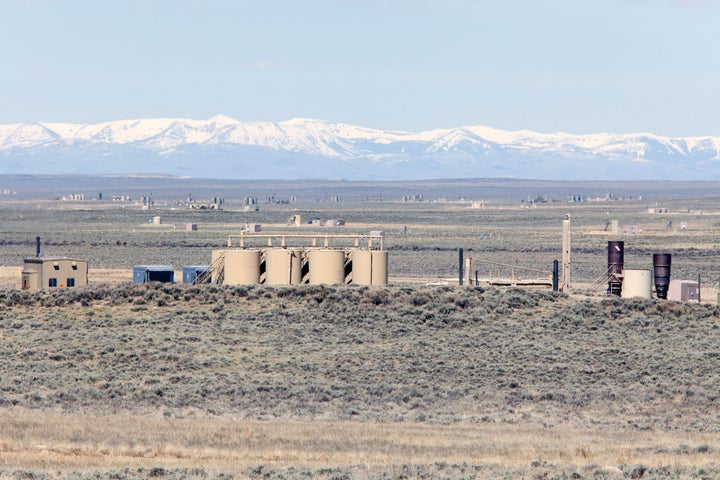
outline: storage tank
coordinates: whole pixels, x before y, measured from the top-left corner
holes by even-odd
[[[608,294],[620,296],[622,289],[622,276],[624,265],[624,241],[608,241]]]
[[[612,233],[619,233],[620,229],[619,222],[619,220],[615,219],[611,219],[609,225],[609,231]]]
[[[388,282],[387,264],[388,252],[384,251],[370,250],[354,250],[352,256],[353,261],[352,270],[353,274],[352,279],[353,284],[379,286],[386,286]]]
[[[622,297],[627,298],[638,297],[647,299],[651,299],[652,285],[652,278],[650,270],[637,270],[625,269],[623,273],[622,290]]]
[[[671,265],[671,254],[653,254],[653,266],[655,281],[655,286],[657,297],[663,299],[668,299],[668,291],[670,283]]]
[[[26,289],[33,290],[40,290],[43,286],[41,280],[41,276],[37,269],[29,269],[26,265],[25,269],[22,270],[21,275],[22,280],[21,287],[24,291]]]
[[[260,284],[260,276],[261,251],[248,249],[229,249],[225,251],[224,270],[224,284],[229,285],[239,285]]]
[[[307,253],[309,265],[309,284],[345,284],[345,252],[341,250],[321,249],[316,250],[309,250]]]
[[[266,272],[265,283],[269,285],[296,285],[301,283],[302,279],[302,253],[300,250],[286,249],[270,249],[265,251]]]

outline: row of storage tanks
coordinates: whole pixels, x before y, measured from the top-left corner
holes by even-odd
[[[671,254],[663,253],[653,254],[653,270],[635,269],[624,269],[624,241],[609,241],[608,246],[608,293],[628,298],[637,297],[650,299],[652,295],[653,278],[657,298],[677,300],[699,300],[699,286],[697,282],[687,281],[671,281]]]
[[[388,282],[388,251],[366,249],[314,248],[231,248],[212,251],[212,282],[233,285],[265,284],[270,285],[327,284],[353,284],[373,286],[386,286]]]

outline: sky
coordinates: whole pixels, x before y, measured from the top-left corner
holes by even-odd
[[[143,0],[0,0],[0,124],[34,121],[86,123],[138,118],[207,118],[220,113],[242,121],[282,121],[300,116],[367,127],[418,132],[437,128],[484,125],[500,129],[579,133],[650,133],[669,136],[720,136],[720,0]]]

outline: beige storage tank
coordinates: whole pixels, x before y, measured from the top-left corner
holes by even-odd
[[[388,252],[384,251],[360,250],[355,250],[352,257],[353,259],[352,270],[353,274],[352,279],[352,284],[379,286],[386,286],[388,282],[387,264]]]
[[[651,299],[652,285],[652,278],[650,270],[631,270],[625,269],[623,272],[623,279],[621,296],[624,298],[638,297],[647,299]]]
[[[309,284],[345,284],[345,252],[341,250],[319,249],[317,250],[309,250],[307,253],[309,265]]]
[[[260,278],[261,250],[239,249],[229,249],[225,251],[224,270],[224,284],[229,285],[240,285],[259,284]]]
[[[270,249],[265,251],[266,271],[265,283],[269,285],[296,285],[301,283],[302,279],[302,252],[298,250],[288,249]]]

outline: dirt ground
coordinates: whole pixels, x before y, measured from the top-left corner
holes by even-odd
[[[22,267],[18,266],[0,266],[0,288],[20,288],[20,283]]]

